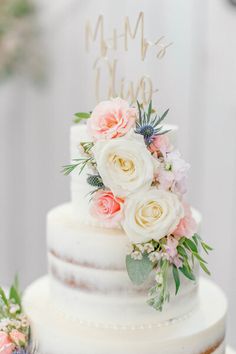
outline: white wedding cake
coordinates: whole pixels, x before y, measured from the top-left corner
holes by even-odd
[[[124,100],[118,98],[98,104],[91,114],[77,113],[77,122],[87,118],[87,124],[75,124],[71,129],[71,164],[65,167],[64,172],[71,175],[71,202],[57,207],[48,213],[47,224],[48,275],[36,281],[26,289],[23,301],[25,311],[31,321],[33,337],[41,354],[197,354],[225,354],[225,322],[227,303],[221,290],[209,280],[199,277],[199,267],[208,272],[202,253],[212,250],[198,235],[201,221],[200,214],[188,206],[185,200],[187,165],[175,148],[178,132],[175,126],[160,125],[168,111],[158,118],[151,104],[146,108],[141,105],[132,108]]]

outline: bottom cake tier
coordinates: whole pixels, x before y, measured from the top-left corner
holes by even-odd
[[[114,328],[109,325],[105,328],[95,324],[89,324],[79,320],[76,316],[72,317],[66,313],[55,304],[54,299],[50,296],[49,279],[45,276],[32,284],[26,291],[23,300],[24,310],[30,319],[32,327],[33,338],[40,354],[145,354],[221,354],[225,353],[225,325],[227,306],[227,302],[223,293],[214,283],[204,279],[200,279],[199,294],[199,304],[188,316],[156,325],[145,326],[137,328],[127,326]]]

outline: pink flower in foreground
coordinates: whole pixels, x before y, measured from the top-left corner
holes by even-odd
[[[10,333],[10,335],[9,335],[11,339],[17,346],[21,346],[26,344],[26,336],[22,333],[19,331],[15,329],[13,329]]]
[[[197,224],[195,220],[192,215],[191,209],[189,205],[185,203],[183,203],[184,211],[185,211],[185,215],[180,221],[176,229],[173,233],[174,236],[182,237],[183,236],[190,238],[191,237],[196,233],[197,229]]]
[[[135,123],[136,117],[136,109],[129,106],[128,102],[120,98],[116,98],[109,101],[104,101],[98,104],[93,111],[91,117],[88,119],[87,124],[89,134],[95,141],[111,139],[115,138],[120,137],[128,133],[131,128]]]
[[[166,258],[173,264],[178,268],[180,268],[182,265],[182,261],[179,257],[177,249],[178,244],[178,240],[171,236],[170,235],[167,239],[166,250]]]
[[[9,336],[5,332],[1,331],[0,332],[0,353],[3,354],[12,354],[15,348],[15,346],[12,342]]]
[[[164,135],[158,135],[153,138],[152,142],[149,146],[149,149],[150,151],[158,156],[159,155],[159,151],[163,156],[166,156],[167,152],[169,152],[172,150],[172,146],[170,142],[170,140],[167,134],[162,134]]]
[[[121,221],[122,217],[122,213],[124,200],[120,198],[114,196],[114,194],[110,191],[105,191],[101,190],[101,191],[96,192],[92,201],[91,210],[90,208],[91,215],[95,217],[105,223],[108,227],[112,227],[117,224],[117,222]]]

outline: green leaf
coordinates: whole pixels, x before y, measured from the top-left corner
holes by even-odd
[[[195,243],[191,240],[186,238],[184,242],[184,245],[188,248],[193,252],[198,253],[198,249]]]
[[[74,122],[75,123],[77,124],[80,123],[82,120],[90,118],[90,113],[84,112],[79,112],[75,114],[76,119],[75,117]]]
[[[8,301],[4,291],[0,286],[0,297],[5,305],[8,306]]]
[[[188,256],[185,249],[181,246],[178,246],[177,249],[178,253],[183,257],[186,258],[188,258]]]
[[[169,112],[169,109],[168,109],[161,115],[163,116],[159,117],[159,121],[158,119],[159,124],[163,121]]]
[[[198,239],[195,233],[193,236],[194,237],[192,237],[197,247],[198,247]]]
[[[150,119],[152,112],[152,100],[151,100],[148,107],[148,118]]]
[[[213,251],[213,248],[204,242],[201,242],[202,247],[207,254],[209,254],[208,250],[209,251]]]
[[[204,272],[210,276],[211,276],[211,273],[210,272],[204,263],[200,262],[200,265]]]
[[[149,259],[148,255],[144,254],[142,259],[140,260],[134,260],[129,254],[126,258],[126,265],[128,273],[129,276],[132,282],[136,285],[140,285],[145,282],[153,268],[153,264]]]
[[[184,276],[193,281],[197,280],[196,279],[192,271],[189,269],[184,265],[183,267],[179,268],[179,269],[184,275]]]
[[[177,295],[180,287],[180,281],[179,272],[177,267],[173,265],[173,275],[175,283],[176,289],[175,295]]]
[[[200,253],[197,253],[193,252],[194,257],[198,259],[200,263],[201,262],[207,264],[207,262],[198,254]]]
[[[21,297],[18,291],[13,284],[10,289],[10,293],[9,296],[10,300],[16,304],[18,304],[21,308]]]

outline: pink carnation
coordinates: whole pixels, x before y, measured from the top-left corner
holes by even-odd
[[[193,218],[191,209],[189,205],[185,203],[183,203],[184,211],[185,211],[185,215],[180,221],[176,229],[173,233],[174,236],[182,237],[184,236],[189,238],[192,237],[197,230],[197,224],[194,218]]]
[[[172,145],[171,145],[169,137],[168,138],[167,134],[162,134],[164,135],[157,135],[153,138],[152,142],[149,146],[149,150],[153,153],[158,156],[160,152],[163,156],[166,156],[167,152],[170,152],[172,149]]]
[[[1,331],[0,332],[0,353],[3,354],[12,354],[15,348],[15,346],[12,342],[9,336],[5,332]]]
[[[26,344],[26,336],[22,333],[19,331],[15,329],[14,329],[10,332],[10,336],[11,340],[18,346],[21,346]]]
[[[114,194],[110,191],[102,191],[104,190],[96,192],[96,193],[92,201],[92,205],[90,211],[92,216],[93,216],[105,223],[108,227],[112,227],[116,225],[122,218],[122,213],[124,200],[120,198],[114,196]]]
[[[111,139],[115,138],[120,137],[128,133],[131,128],[135,123],[136,117],[136,109],[129,106],[128,102],[120,98],[116,98],[109,101],[104,101],[98,104],[93,111],[91,116],[88,120],[87,125],[89,134],[95,141]]]

